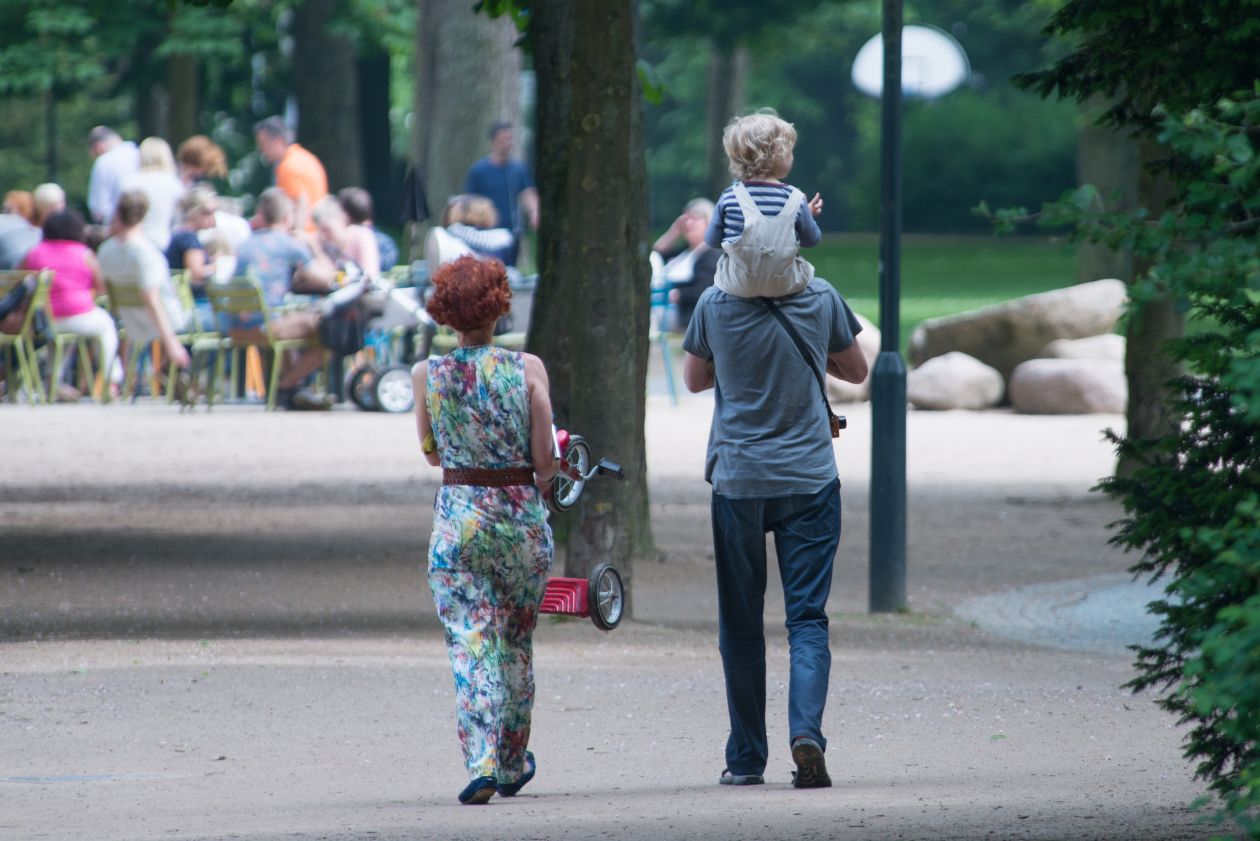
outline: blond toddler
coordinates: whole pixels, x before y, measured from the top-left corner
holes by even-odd
[[[741,297],[781,297],[802,291],[814,276],[814,266],[800,256],[800,248],[816,246],[822,237],[815,219],[822,211],[823,202],[818,193],[807,201],[802,191],[783,181],[793,166],[793,150],[797,137],[794,127],[773,113],[763,111],[732,120],[723,133],[723,143],[735,180],[721,195],[704,240],[709,246],[721,249],[714,284],[724,292]]]

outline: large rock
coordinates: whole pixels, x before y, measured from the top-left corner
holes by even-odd
[[[1128,396],[1123,361],[1088,359],[1035,359],[1019,364],[1011,375],[1008,386],[1008,396],[1014,408],[1019,412],[1041,414],[1124,413]]]
[[[1055,339],[1088,337],[1110,332],[1122,314],[1126,295],[1124,283],[1120,280],[1106,279],[1033,295],[967,313],[926,320],[918,326],[911,337],[909,357],[912,364],[919,365],[931,358],[953,351],[961,351],[995,368],[1006,378],[1022,362],[1036,357],[1047,344]]]
[[[930,359],[907,374],[907,398],[916,408],[941,410],[960,409],[985,409],[996,405],[1003,395],[1004,381],[999,371],[970,356],[956,351]]]
[[[1106,359],[1124,362],[1127,341],[1121,335],[1110,333],[1078,339],[1059,339],[1048,343],[1038,356],[1044,358],[1077,359]]]
[[[880,329],[862,315],[854,313],[864,329],[855,337],[868,363],[868,376],[862,384],[849,383],[830,376],[826,377],[828,396],[830,400],[837,403],[859,403],[868,400],[870,395],[870,381],[876,359],[880,351],[881,337]]]

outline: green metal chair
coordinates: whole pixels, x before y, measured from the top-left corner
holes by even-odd
[[[0,296],[8,294],[14,287],[32,274],[36,275],[36,289],[30,297],[18,331],[12,334],[0,332],[0,354],[4,361],[8,397],[11,402],[16,402],[19,389],[25,392],[30,402],[36,404],[47,401],[47,397],[43,389],[36,356],[35,337],[35,313],[41,310],[48,316],[48,291],[51,280],[51,271],[35,272],[21,270],[0,272]]]
[[[124,323],[120,312],[125,309],[145,309],[146,305],[140,288],[133,284],[121,284],[106,278],[107,292],[111,311],[119,325]],[[141,359],[149,349],[137,346],[124,327],[119,332],[120,348],[125,354],[127,359],[122,394],[123,398],[135,398],[136,384],[139,376]],[[178,368],[174,361],[170,361],[167,371],[166,394],[168,402],[174,399]],[[182,344],[194,345],[194,353],[196,348],[194,341],[195,337],[191,332],[176,334]]]
[[[208,285],[207,294],[216,316],[227,316],[229,321],[256,314],[262,318],[262,336],[256,339],[224,337],[218,345],[223,350],[240,350],[251,346],[272,352],[271,372],[268,379],[266,409],[270,411],[276,408],[279,381],[285,352],[322,347],[316,338],[278,339],[273,334],[272,310],[267,304],[263,290],[256,280],[241,276],[225,283],[212,283]],[[213,398],[218,370],[211,373],[211,383],[207,393],[208,398]]]

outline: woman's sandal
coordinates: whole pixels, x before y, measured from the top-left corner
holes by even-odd
[[[537,768],[537,764],[533,753],[527,751],[525,755],[526,765],[526,770],[514,783],[500,784],[496,786],[496,790],[501,797],[510,797],[514,796],[529,782],[534,778]]]
[[[494,795],[496,788],[496,782],[494,777],[482,776],[473,779],[458,795],[459,803],[466,805],[483,805]]]

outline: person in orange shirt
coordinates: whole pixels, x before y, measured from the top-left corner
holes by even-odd
[[[315,230],[311,217],[311,210],[317,202],[328,194],[328,183],[325,170],[318,158],[293,140],[292,133],[281,117],[273,115],[255,124],[254,130],[257,147],[263,159],[275,166],[276,186],[293,199],[295,207],[294,224],[296,229]]]

